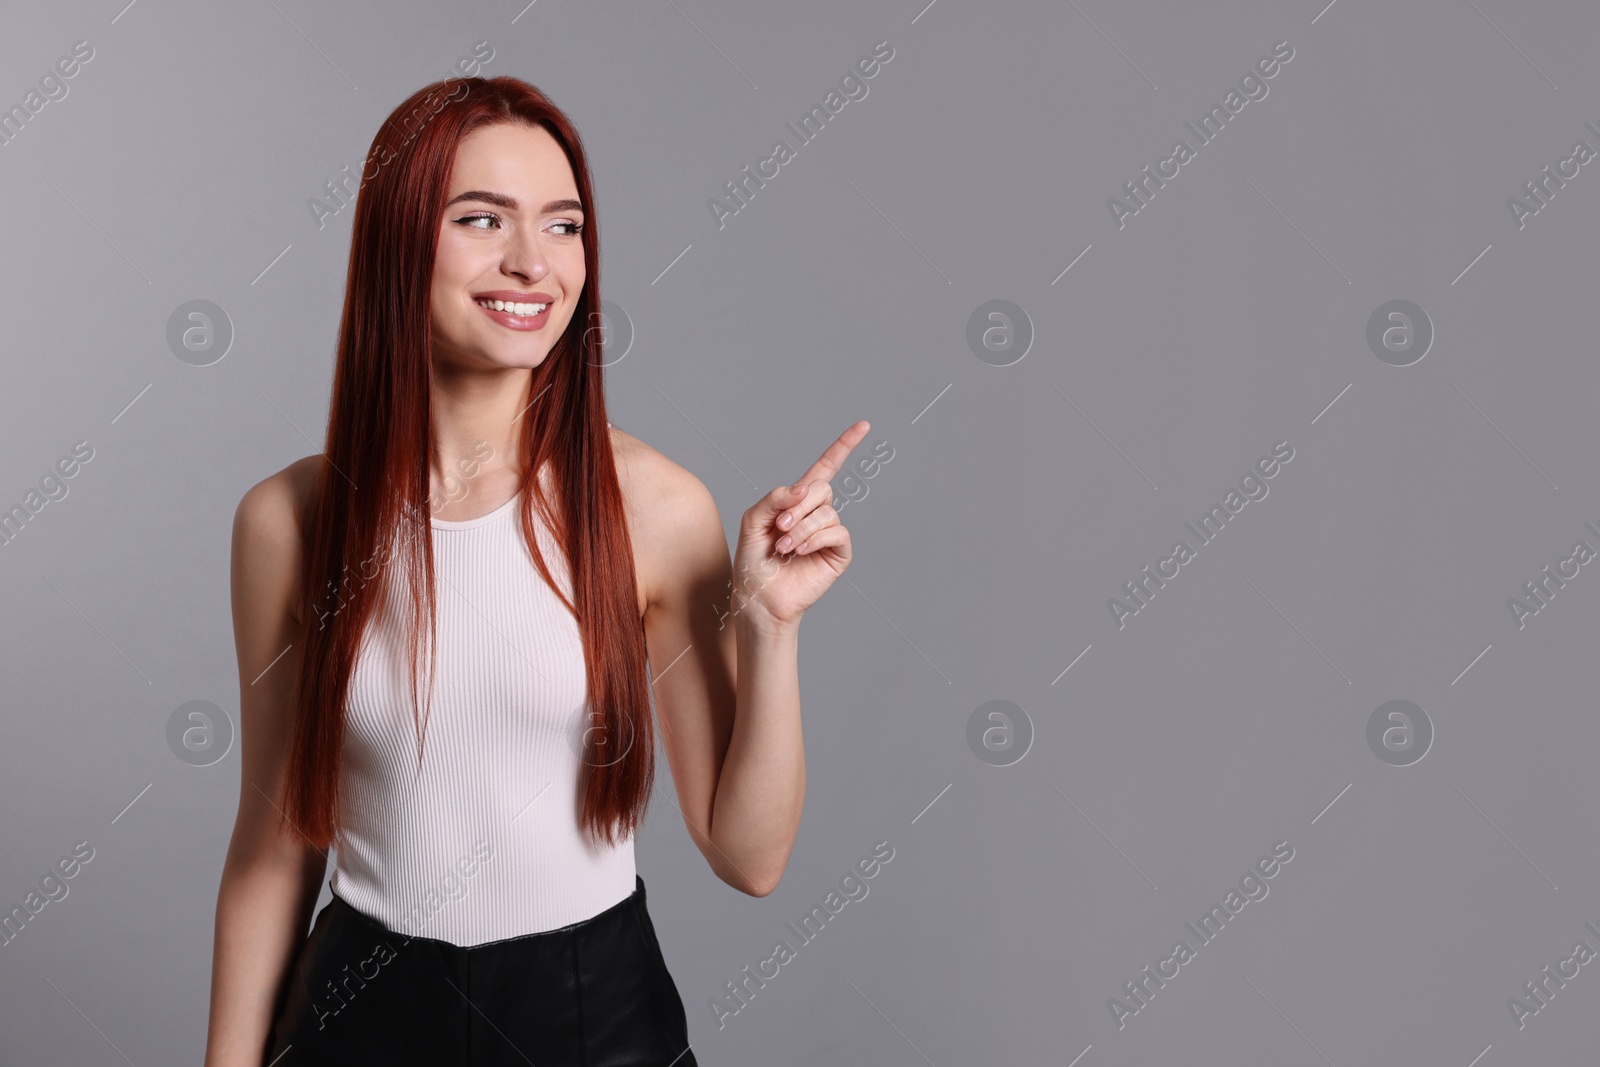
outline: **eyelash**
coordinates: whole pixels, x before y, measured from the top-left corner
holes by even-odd
[[[469,225],[472,220],[488,218],[500,223],[499,217],[490,212],[483,212],[457,219],[456,222],[470,228],[486,229],[479,227],[473,227]],[[577,236],[582,234],[585,226],[581,223],[562,221],[554,225],[571,227],[571,232],[560,236]]]

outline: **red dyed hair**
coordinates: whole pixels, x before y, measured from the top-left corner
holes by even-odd
[[[521,530],[537,568],[577,619],[585,650],[587,698],[579,822],[593,838],[613,842],[634,831],[647,805],[654,775],[654,740],[633,558],[606,417],[600,314],[597,216],[584,148],[573,124],[540,90],[517,78],[443,80],[421,88],[392,112],[374,137],[358,193],[320,486],[305,526],[302,586],[303,656],[283,798],[284,817],[321,850],[336,842],[340,827],[338,798],[347,688],[365,627],[382,593],[382,583],[351,583],[347,573],[398,544],[397,556],[382,565],[403,567],[410,586],[413,630],[410,660],[413,694],[417,687],[418,638],[423,622],[436,634],[428,468],[432,372],[430,287],[440,225],[457,146],[471,131],[504,122],[545,128],[565,150],[587,218],[581,236],[587,275],[572,319],[544,361],[533,370],[518,446],[523,460]],[[572,576],[573,599],[563,596],[540,553],[531,520],[535,503],[564,548]],[[537,472],[549,461],[554,500],[547,498]],[[323,612],[324,590],[337,590],[339,610]],[[417,716],[420,762],[427,717]]]

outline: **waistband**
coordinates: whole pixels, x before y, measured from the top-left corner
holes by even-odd
[[[646,889],[642,877],[636,873],[635,888],[627,897],[588,918],[561,927],[465,946],[441,939],[407,934],[392,930],[375,918],[366,914],[330,890],[332,898],[327,906],[332,912],[382,935],[450,950],[467,951],[494,946],[550,942],[579,935],[585,931],[615,920],[635,909],[644,908],[646,901]]]

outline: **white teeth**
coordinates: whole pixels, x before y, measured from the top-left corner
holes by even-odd
[[[476,300],[479,306],[519,315],[529,316],[539,314],[550,305],[541,303],[513,303],[500,300]]]

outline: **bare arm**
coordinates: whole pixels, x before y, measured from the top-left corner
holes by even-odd
[[[648,528],[660,554],[645,629],[665,742],[685,822],[709,864],[722,880],[754,896],[767,896],[778,885],[797,837],[806,787],[798,670],[798,625],[805,611],[843,574],[851,559],[850,536],[832,505],[831,479],[871,426],[862,419],[840,434],[794,486],[777,486],[743,514],[732,568],[715,504],[702,482],[668,460],[660,462]],[[715,627],[704,609],[711,591],[730,582],[730,568],[739,583]]]
[[[241,692],[241,791],[236,819],[218,890],[205,1067],[262,1067],[274,1009],[294,955],[304,937],[326,870],[327,856],[292,829],[280,831],[277,801],[284,774],[293,715],[292,694],[301,659],[291,603],[301,563],[293,483],[287,470],[253,487],[242,500],[235,515],[232,540],[231,597]]]
[[[653,686],[680,811],[691,836],[716,876],[750,896],[767,896],[778,884],[797,836],[806,790],[795,627],[770,626],[758,611],[741,609],[750,586],[762,584],[763,574],[745,575],[730,599],[731,565],[721,519],[711,494],[697,478],[673,463],[657,461],[658,495],[647,520],[661,555],[645,626]]]

